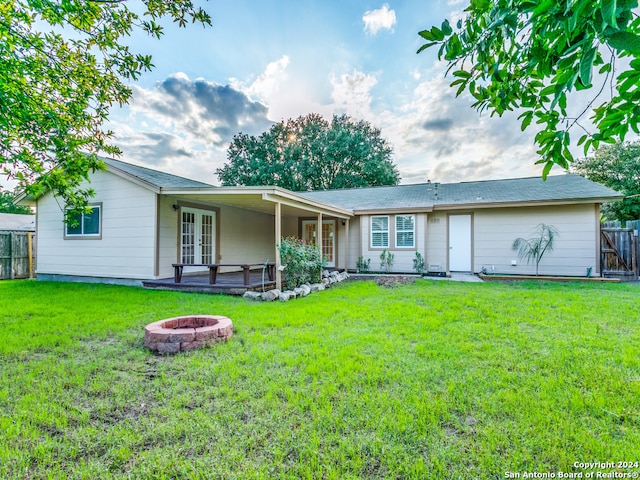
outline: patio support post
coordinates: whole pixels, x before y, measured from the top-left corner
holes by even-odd
[[[316,246],[319,250],[321,255],[322,253],[322,240],[323,228],[322,230],[323,215],[320,211],[318,214],[317,220],[316,239]]]
[[[276,287],[278,290],[282,290],[282,273],[280,269],[281,263],[279,244],[280,244],[282,235],[281,230],[281,203],[277,202],[275,204],[275,267]]]
[[[323,234],[323,216],[321,212],[320,213],[319,211],[317,220],[316,239],[316,246],[319,250],[320,258],[322,258],[322,252],[323,244],[322,246]],[[321,271],[320,274],[322,273]]]
[[[349,250],[349,219],[346,219],[344,233],[345,231],[345,242],[344,240],[345,245],[344,266],[346,272],[348,270]]]

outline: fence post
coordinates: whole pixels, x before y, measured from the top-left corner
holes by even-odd
[[[29,279],[33,278],[33,251],[32,232],[27,232],[28,246],[28,257]]]
[[[10,232],[9,245],[9,276],[10,280],[15,278],[14,259],[14,240],[15,236],[14,232]]]

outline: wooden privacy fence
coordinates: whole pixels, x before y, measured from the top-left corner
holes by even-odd
[[[627,221],[625,226],[623,227],[621,222],[605,222],[601,224],[601,272],[604,277],[620,278],[621,280],[632,281],[638,280],[639,276],[640,236],[639,237],[640,220]]]
[[[0,279],[32,278],[34,270],[34,253],[33,241],[35,236],[32,232],[16,231],[0,231]]]

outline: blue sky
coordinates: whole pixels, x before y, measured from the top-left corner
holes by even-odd
[[[276,121],[316,112],[328,117],[342,113],[370,122],[390,142],[404,184],[431,181],[449,182],[539,175],[531,132],[521,133],[515,113],[494,119],[471,110],[469,97],[455,98],[434,51],[415,55],[421,43],[417,31],[460,16],[467,3],[460,0],[413,0],[381,2],[348,0],[210,1],[202,4],[213,17],[212,29],[194,25],[182,30],[170,25],[160,42],[138,35],[131,39],[132,49],[153,54],[155,68],[133,85],[134,94],[128,107],[112,110],[110,127],[116,132],[115,143],[125,152],[120,159],[217,184],[214,171],[226,161],[226,150],[235,133],[259,134]]]

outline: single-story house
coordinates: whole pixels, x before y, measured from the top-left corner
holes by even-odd
[[[497,273],[532,274],[535,267],[522,262],[511,248],[515,238],[531,236],[537,224],[546,223],[558,229],[554,251],[547,253],[540,265],[540,275],[586,276],[588,268],[593,276],[599,276],[600,203],[621,199],[621,194],[574,174],[529,178],[453,183],[436,183],[296,193],[276,186],[219,187],[112,159],[105,159],[106,171],[97,171],[89,178],[96,193],[91,202],[92,212],[81,216],[77,225],[64,224],[62,207],[50,192],[37,199],[38,278],[126,283],[173,278],[175,272],[173,264],[221,264],[220,272],[238,270],[241,264],[281,263],[277,246],[282,237],[295,236],[314,243],[320,230],[320,245],[328,266],[355,271],[359,257],[371,260],[371,270],[379,270],[379,256],[384,249],[394,254],[393,272],[411,272],[416,252],[424,256],[426,269],[431,272],[479,272],[484,268]],[[280,287],[280,272],[276,267],[274,283]],[[192,267],[194,273],[207,267]],[[21,202],[35,201],[26,197]]]

